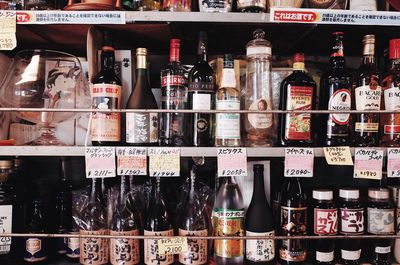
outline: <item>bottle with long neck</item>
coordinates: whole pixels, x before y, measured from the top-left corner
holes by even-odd
[[[378,71],[375,56],[375,35],[366,35],[363,39],[363,55],[360,68],[359,68],[356,80],[356,87],[354,91],[354,97],[355,109],[359,111],[373,111],[380,110],[382,89],[379,84],[380,80],[380,75]],[[354,145],[362,147],[375,146],[378,144],[379,118],[379,114],[363,113],[354,115],[354,122],[353,137]]]
[[[189,77],[188,81],[189,87],[188,95],[189,109],[201,111],[204,110],[210,110],[215,109],[215,77],[214,72],[208,63],[207,58],[207,36],[206,32],[202,31],[199,33],[198,52],[198,59],[196,63],[189,73]],[[214,137],[213,133],[214,131],[215,115],[202,113],[190,113],[190,119],[188,135],[189,135],[188,143],[193,146],[213,146],[214,142]]]
[[[76,196],[72,195],[72,206],[70,222],[71,223],[70,228],[69,234],[75,235],[79,235],[79,223],[81,204],[79,196]],[[67,240],[67,253],[66,251],[67,260],[71,263],[79,263],[80,253],[80,241],[79,237],[68,237]]]
[[[32,264],[37,264],[43,262],[47,259],[48,255],[47,242],[48,238],[40,238],[32,236],[25,238],[25,247],[24,260]],[[29,215],[27,225],[26,232],[29,233],[38,234],[45,233],[45,224],[46,222],[44,218],[42,201],[38,198],[34,198],[31,203],[29,208],[31,212]]]
[[[330,59],[330,69],[324,73],[321,79],[320,100],[320,110],[327,110],[338,111],[343,110],[347,111],[351,109],[351,99],[352,77],[345,69],[344,44],[343,45],[344,33],[342,32],[334,32],[332,35],[332,47]],[[349,145],[350,135],[350,114],[322,114],[320,121],[320,131],[319,138],[321,146],[338,146]]]
[[[265,193],[264,186],[264,165],[260,164],[256,164],[253,166],[254,176],[253,195],[246,214],[245,226],[246,230],[246,236],[274,236],[275,234],[274,218]],[[269,264],[271,265],[276,263],[274,261],[275,257],[275,244],[274,240],[246,240],[246,264],[261,264],[265,265]]]
[[[0,160],[0,221],[0,229],[1,233],[15,233],[15,229],[14,224],[16,223],[14,195],[10,188],[7,184],[11,180],[10,176],[12,173],[13,162],[10,160]],[[11,259],[13,254],[17,254],[17,249],[13,252],[16,242],[18,238],[6,237],[0,237],[0,264],[11,265]],[[18,244],[17,247],[22,247],[22,244]]]
[[[115,57],[112,37],[110,32],[106,31],[103,36],[103,42],[101,56],[101,70],[92,80],[91,92],[92,100],[92,108],[96,109],[104,110],[121,109],[121,104],[122,84],[114,69],[115,61]],[[121,121],[120,113],[110,113],[92,112],[91,133],[92,145],[115,145],[119,144],[121,137],[120,129]]]
[[[233,54],[225,54],[224,59],[224,63],[222,73],[221,83],[216,95],[216,110],[240,110],[240,93],[237,85],[234,66]],[[216,118],[216,127],[215,146],[241,146],[240,129],[240,113],[217,113]]]

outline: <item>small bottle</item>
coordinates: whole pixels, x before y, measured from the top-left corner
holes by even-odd
[[[48,238],[30,237],[25,237],[25,244],[24,261],[31,263],[41,263],[47,260],[47,242]],[[32,200],[29,208],[30,212],[27,219],[26,232],[29,233],[41,234],[45,233],[45,225],[46,221],[43,216],[43,211],[42,204],[41,200],[36,198]]]
[[[12,173],[13,161],[11,160],[0,160],[0,221],[0,229],[1,233],[11,233],[15,231],[13,226],[13,222],[15,224],[14,216],[15,216],[13,212],[15,208],[13,207],[14,201],[14,195],[5,182],[9,181],[9,177]],[[13,245],[14,245],[17,238],[7,237],[0,237],[0,264],[11,265],[11,257]]]
[[[231,12],[232,8],[232,0],[199,0],[199,8],[200,12],[217,12],[222,13]]]
[[[267,8],[267,1],[265,0],[249,0],[251,1],[245,0],[238,0],[237,3],[237,10],[242,12],[257,13],[261,13],[266,12]]]
[[[166,0],[162,1],[162,10],[166,11],[179,12],[190,12],[191,10],[191,0]]]

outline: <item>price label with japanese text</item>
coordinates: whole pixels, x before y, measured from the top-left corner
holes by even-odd
[[[144,147],[116,147],[117,161],[117,175],[147,175],[147,149]]]
[[[180,148],[170,147],[152,147],[148,149],[149,163],[149,171],[150,177],[179,177],[180,173]]]
[[[227,177],[231,176],[240,177],[247,177],[247,157],[246,148],[218,148],[217,154],[218,170],[218,177]]]
[[[284,177],[313,177],[314,157],[314,152],[312,148],[285,148],[285,158]]]
[[[188,242],[186,237],[175,237],[173,238],[163,238],[158,240],[158,245],[159,255],[178,254],[182,252],[187,252],[188,250]]]
[[[17,46],[16,31],[16,11],[8,10],[0,10],[0,50],[12,50]]]
[[[400,177],[400,148],[388,148],[387,151],[387,176],[390,177]]]
[[[115,151],[115,147],[86,147],[85,150],[86,178],[104,178],[115,177],[116,175]]]
[[[376,149],[372,148],[355,148],[354,174],[354,178],[377,179],[382,179],[383,154],[383,150]]]
[[[327,161],[328,165],[353,165],[353,162],[351,154],[350,147],[346,146],[341,146],[343,147],[324,147],[323,149],[326,161]]]

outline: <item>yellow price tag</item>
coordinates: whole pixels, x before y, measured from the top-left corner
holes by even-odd
[[[352,157],[351,154],[350,147],[346,146],[342,146],[344,147],[325,147],[323,148],[326,161],[327,161],[328,165],[353,165]]]
[[[159,239],[158,242],[158,247],[159,255],[178,254],[182,252],[187,252],[188,250],[188,245],[187,238],[185,237],[175,237],[173,238],[167,238]]]
[[[16,33],[16,11],[6,10],[0,10],[0,50],[12,50],[17,46]]]
[[[354,177],[358,178],[375,179],[377,179],[378,180],[382,178],[381,173],[382,172],[371,170],[356,170],[356,176]]]

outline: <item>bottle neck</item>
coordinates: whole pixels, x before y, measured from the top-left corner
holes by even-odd
[[[345,66],[345,58],[342,56],[338,56],[336,57],[331,57],[330,60],[331,65],[333,69],[343,69]]]
[[[236,88],[236,81],[235,72],[234,68],[223,68],[222,72],[221,87],[227,87]]]
[[[115,59],[114,49],[111,47],[110,47],[107,46],[102,48],[101,58],[102,66],[102,71],[114,71]]]
[[[95,178],[92,179],[91,193],[90,198],[90,202],[94,203],[98,202],[102,202],[101,201],[102,184],[101,181],[99,179]]]
[[[169,59],[170,63],[176,62],[180,62],[180,49],[177,47],[170,47],[170,57]]]
[[[293,71],[300,72],[304,72],[305,70],[305,63],[303,62],[297,62],[293,63]]]
[[[198,47],[198,51],[197,53],[198,57],[198,61],[201,62],[205,61],[206,62],[208,61],[207,56],[207,42],[204,40],[199,40]]]
[[[256,199],[257,201],[266,200],[266,197],[264,187],[264,175],[262,171],[258,172],[254,172],[254,176],[253,195],[253,199]]]
[[[369,66],[370,66],[374,67],[376,63],[375,58],[375,56],[373,55],[363,55],[362,60],[362,65]]]
[[[129,186],[128,188],[129,182],[129,177],[127,176],[121,176],[120,191],[120,198],[119,196],[120,201],[120,205],[124,205],[126,202],[126,196],[129,190]]]
[[[392,72],[400,72],[400,58],[393,58],[395,59],[390,59],[389,64],[389,71]]]
[[[152,188],[154,204],[159,203],[161,200],[160,182],[160,178],[157,177],[154,181],[153,184],[153,188]]]

